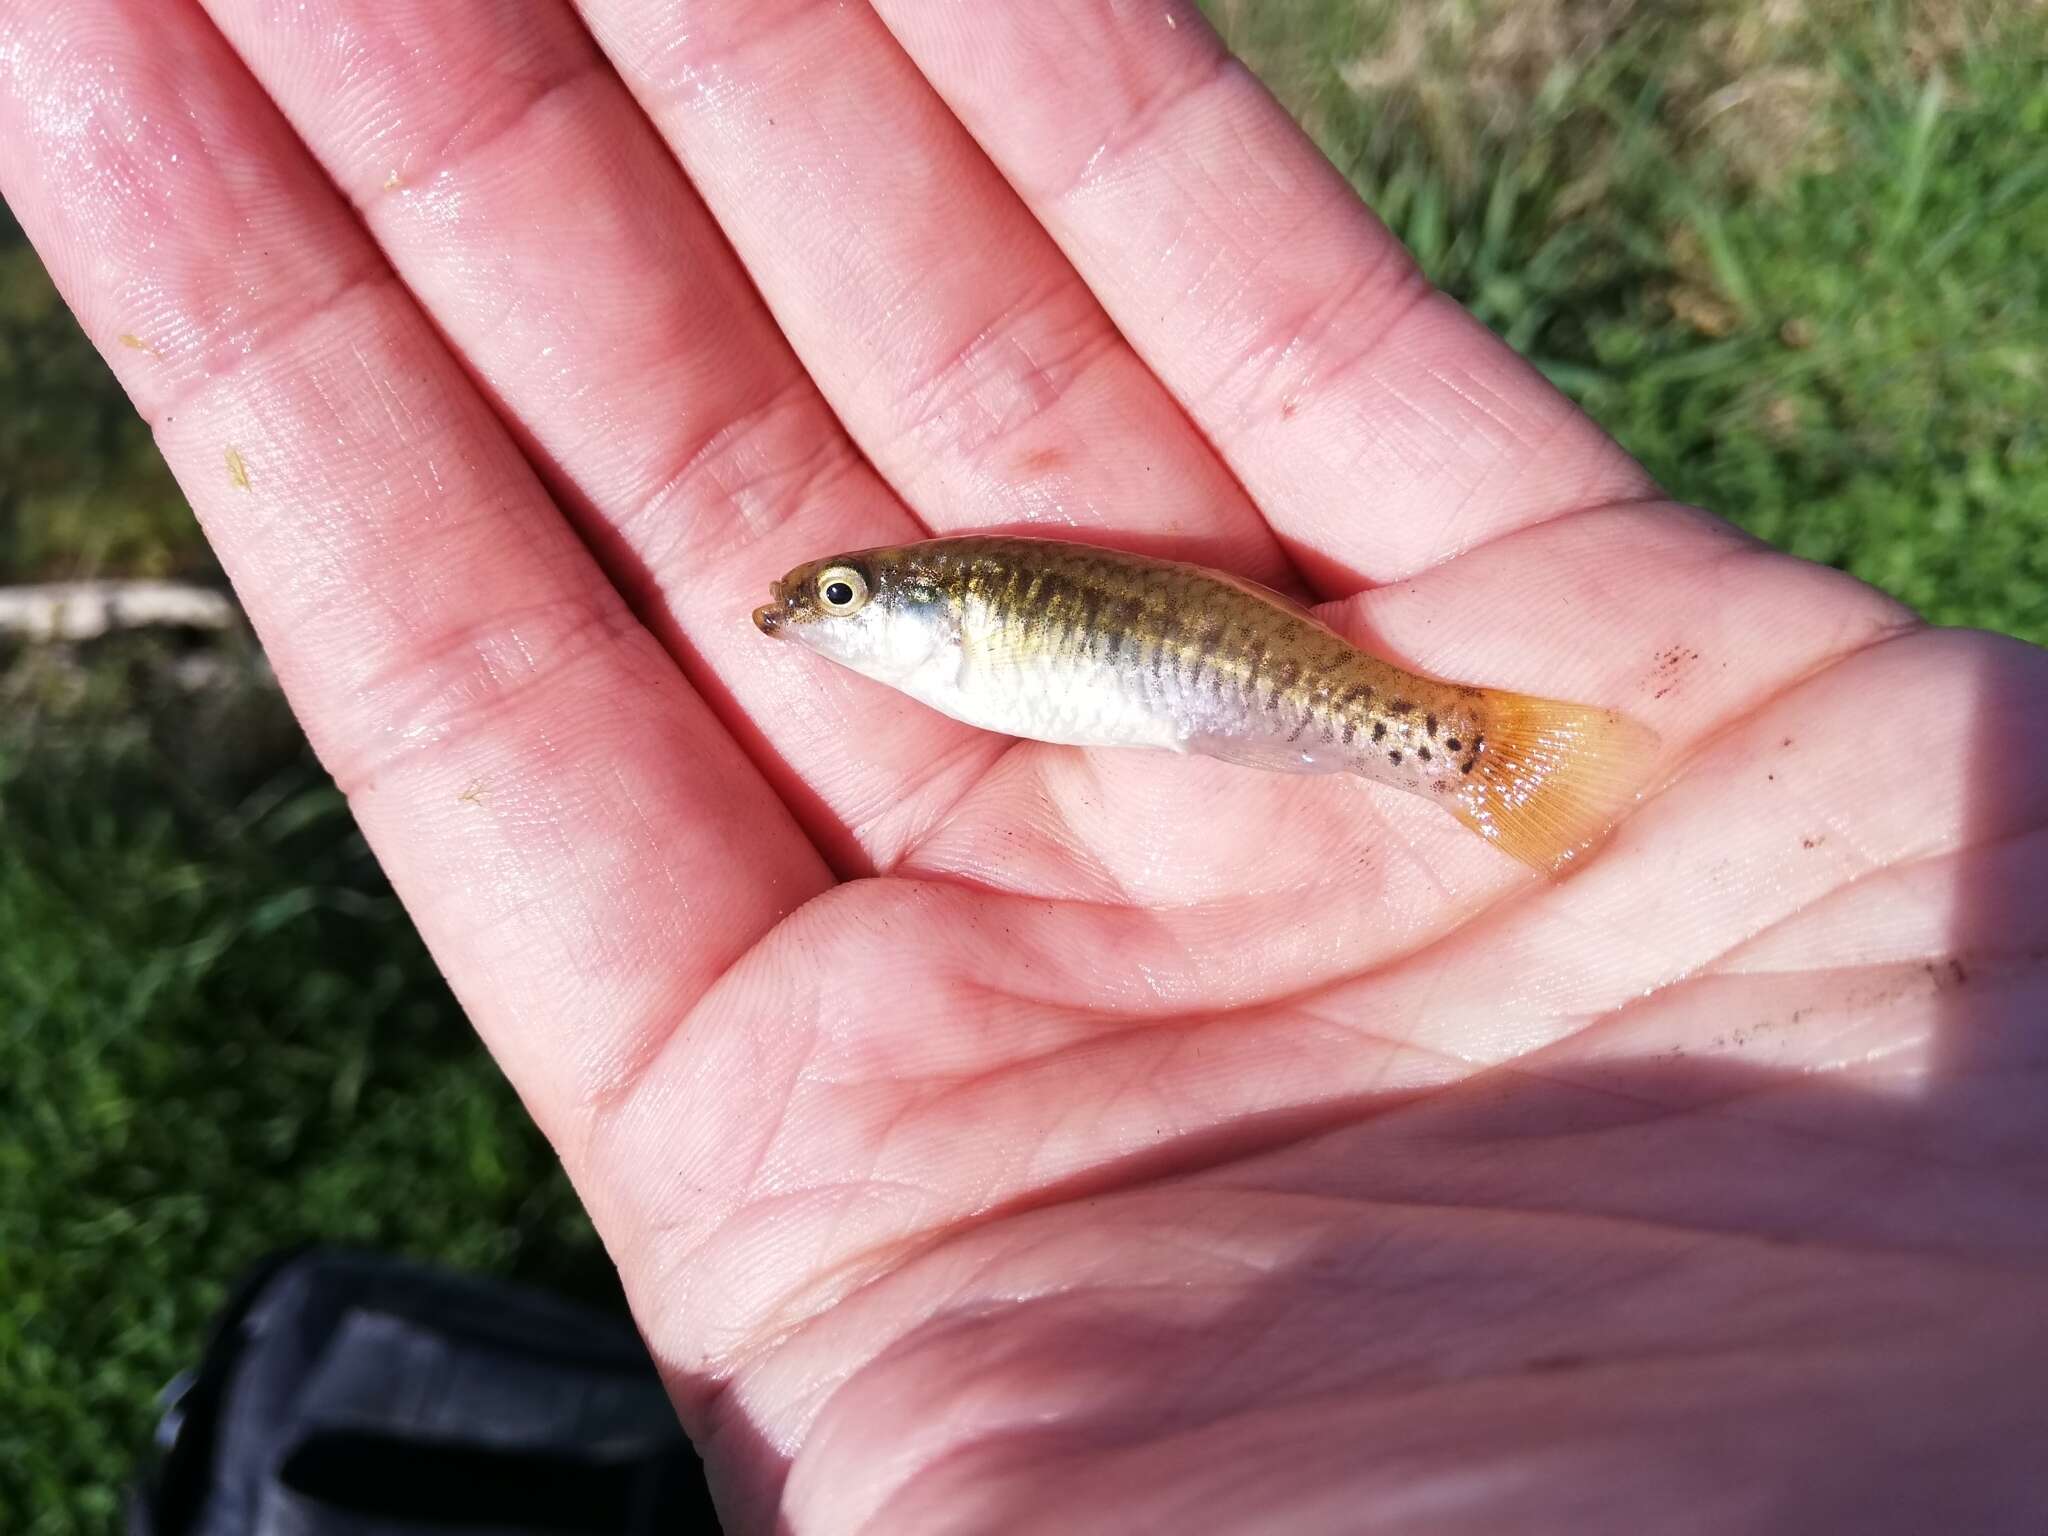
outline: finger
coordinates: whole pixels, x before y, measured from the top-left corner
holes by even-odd
[[[1393,581],[1495,536],[1573,509],[1640,497],[1648,490],[1643,473],[1508,347],[1422,279],[1405,252],[1186,0],[1136,7],[1100,0],[988,6],[963,0],[875,0],[875,9],[1072,260],[1125,335],[1180,399],[1280,532],[1373,581]]]
[[[829,877],[783,808],[598,571],[492,415],[219,36],[187,0],[7,0],[0,8],[0,170],[6,196],[84,324],[145,416],[234,581],[293,704],[457,992],[536,1115],[573,1160],[579,1108],[627,1082],[710,980]]]
[[[805,0],[714,0],[691,6],[686,27],[661,0],[577,0],[595,32],[698,187],[786,332],[861,447],[931,527],[951,530],[1031,523],[1106,531],[1125,544],[1159,546],[1272,581],[1291,580],[1269,532],[1178,407],[1129,349],[1080,279],[867,8]]]
[[[819,553],[916,538],[922,531],[853,447],[769,318],[719,232],[564,0],[512,7],[486,0],[205,0],[210,12],[359,213],[373,237],[547,472],[610,572],[842,868],[883,863],[992,759],[1000,744],[820,667],[797,647],[770,644],[747,621],[772,578]]]

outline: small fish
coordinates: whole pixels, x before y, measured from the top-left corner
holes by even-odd
[[[1466,826],[1524,863],[1554,872],[1592,845],[1637,796],[1658,741],[1653,732],[1612,711],[1444,682],[1409,673],[1358,649],[1297,603],[1247,580],[1201,567],[1074,543],[1010,536],[962,536],[838,555],[799,566],[778,582],[752,619],[766,635],[785,636],[970,725],[1040,741],[1089,747],[1149,746],[1295,773],[1347,772],[1435,799]]]

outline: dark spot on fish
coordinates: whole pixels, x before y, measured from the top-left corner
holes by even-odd
[[[1085,585],[1080,588],[1080,606],[1079,627],[1082,633],[1082,642],[1084,649],[1092,650],[1095,639],[1101,632],[1098,623],[1103,600],[1102,589],[1093,585]]]
[[[1434,739],[1438,730],[1438,719],[1433,713],[1425,716],[1425,728],[1428,736]]]
[[[1257,681],[1261,674],[1269,654],[1270,642],[1268,638],[1262,635],[1252,656],[1244,678],[1244,686],[1247,702],[1255,701]]]
[[[1388,755],[1391,763],[1398,765],[1403,761],[1403,754],[1400,748],[1391,749]]]
[[[1412,701],[1396,698],[1389,703],[1389,709],[1395,714],[1406,714],[1412,711],[1414,707]]]
[[[1385,738],[1387,731],[1384,721],[1376,719],[1373,724],[1372,739],[1377,743]]]
[[[1331,712],[1342,721],[1342,737],[1347,744],[1353,740],[1361,723],[1356,716],[1356,706],[1370,699],[1373,693],[1372,686],[1364,684],[1352,684],[1344,689],[1330,704]]]
[[[1476,765],[1476,757],[1467,757],[1460,765],[1460,773],[1469,775],[1474,769]]]
[[[1462,749],[1460,739],[1456,737],[1447,737],[1445,741],[1446,748],[1454,754]]]
[[[1271,686],[1267,706],[1269,710],[1277,708],[1281,694],[1293,688],[1299,679],[1302,671],[1301,662],[1290,657],[1278,670],[1278,675]]]
[[[1485,741],[1483,735],[1476,736],[1472,745],[1472,751],[1475,756],[1483,750]]]
[[[1426,746],[1418,746],[1416,750],[1416,754],[1419,759],[1424,762],[1429,762],[1432,758],[1431,750]]]

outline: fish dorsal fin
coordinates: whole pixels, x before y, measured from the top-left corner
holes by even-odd
[[[1295,616],[1340,639],[1344,638],[1325,620],[1303,603],[1252,579],[1228,572],[1208,571],[1209,575],[1226,583],[1251,596],[1271,604]]]

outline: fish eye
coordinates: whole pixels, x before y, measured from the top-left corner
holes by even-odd
[[[861,572],[849,566],[834,566],[822,571],[817,578],[816,588],[821,606],[829,613],[842,616],[855,612],[868,600],[869,588]]]

